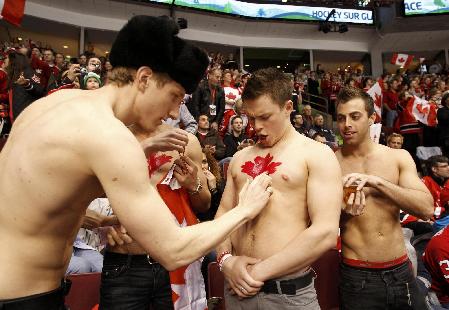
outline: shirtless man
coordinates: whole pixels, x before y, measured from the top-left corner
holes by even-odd
[[[183,228],[176,225],[170,212],[148,180],[147,162],[142,147],[150,149],[158,146],[145,141],[140,144],[127,127],[134,124],[151,132],[168,117],[176,118],[185,92],[193,92],[208,64],[206,54],[176,36],[178,29],[176,23],[168,19],[145,16],[135,16],[120,31],[111,49],[110,58],[114,68],[107,86],[92,91],[64,90],[57,92],[30,105],[16,121],[8,141],[0,154],[0,245],[3,250],[0,255],[0,309],[60,309],[63,305],[62,289],[58,288],[71,255],[72,245],[89,202],[106,192],[115,213],[134,239],[155,259],[169,270],[188,264],[209,251],[236,228],[257,215],[269,199],[270,192],[266,190],[271,179],[265,175],[248,184],[235,211],[216,221]],[[188,138],[176,132],[167,138],[181,153]],[[246,195],[247,189],[252,195]]]
[[[290,79],[278,70],[271,68],[257,71],[248,82],[242,95],[247,114],[254,124],[259,139],[257,144],[236,153],[230,163],[226,186],[216,219],[228,213],[238,201],[237,194],[247,179],[252,177],[265,170],[272,176],[274,192],[268,207],[253,220],[241,227],[217,248],[218,262],[223,271],[228,283],[225,294],[227,307],[231,309],[286,309],[293,305],[300,309],[319,309],[313,278],[314,274],[309,266],[326,251],[336,245],[342,196],[341,175],[337,160],[331,149],[296,132],[290,121],[290,114],[293,108],[291,100],[292,87]]]
[[[147,256],[147,252],[136,242],[131,240],[122,234],[124,227],[112,229],[108,235],[109,243],[104,257],[101,287],[100,309],[149,309],[147,308],[166,310],[173,308],[172,293],[170,282],[169,272],[153,259]],[[158,189],[164,184],[174,163],[178,164],[173,173],[172,179],[176,179],[182,188],[178,190],[174,189],[169,192],[163,189],[159,193],[165,201],[170,201],[172,205],[166,204],[170,208],[176,208],[175,213],[179,216],[185,212],[195,217],[192,211],[197,212],[206,212],[209,208],[211,195],[208,189],[206,178],[201,168],[202,156],[202,151],[200,143],[194,135],[188,133],[188,142],[182,155],[174,149],[167,141],[167,135],[174,131],[181,132],[181,131],[163,123],[150,135],[149,140],[163,147],[163,152],[149,154],[149,171],[151,184]],[[202,303],[203,309],[207,307],[203,278],[201,274],[201,262],[197,261],[193,266],[196,277],[190,276],[187,280],[193,281],[198,294],[189,294],[185,291],[177,294],[182,295],[178,303],[186,302],[182,306],[190,305],[189,299],[195,300],[197,304]],[[133,132],[138,140],[143,141],[149,135],[133,127]],[[180,205],[184,202],[188,202],[187,211]],[[188,224],[197,224],[197,219],[193,222]],[[187,200],[183,199],[187,193]]]
[[[351,193],[344,204],[341,223],[342,252],[343,258],[340,270],[340,283],[341,309],[427,309],[420,294],[408,260],[399,218],[400,209],[427,221],[433,214],[433,199],[426,187],[419,179],[414,162],[406,150],[394,149],[372,142],[368,129],[375,119],[373,100],[363,90],[347,87],[340,92],[337,99],[337,123],[344,140],[344,145],[336,154],[341,166],[345,191]]]

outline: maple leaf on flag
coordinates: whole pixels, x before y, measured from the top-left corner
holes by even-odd
[[[405,62],[405,59],[401,57],[401,58],[397,60],[400,64],[401,63]]]
[[[381,107],[382,103],[382,96],[377,93],[375,93],[375,97],[374,102],[378,107]]]
[[[148,160],[147,160],[149,171],[150,178],[154,172],[155,172],[163,165],[170,162],[172,158],[172,156],[170,156],[163,154],[159,156],[156,154],[150,154]]]
[[[416,108],[420,113],[424,114],[428,114],[429,110],[429,107],[423,107],[423,105],[422,104],[418,104],[417,103]]]
[[[226,97],[232,100],[234,100],[238,97],[233,93],[231,92],[227,94]]]
[[[272,162],[273,158],[270,154],[269,152],[265,157],[258,156],[254,158],[254,162],[250,161],[245,162],[245,164],[241,166],[241,171],[254,178],[259,175],[265,172],[266,172],[270,175],[276,172],[276,167],[277,167],[283,163],[279,162]]]

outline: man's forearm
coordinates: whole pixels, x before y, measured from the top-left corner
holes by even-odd
[[[309,266],[321,256],[326,251],[336,246],[338,228],[332,229],[322,226],[314,226],[312,225],[301,233],[290,242],[279,252],[267,258],[255,266],[252,273],[254,279],[261,281],[277,278],[294,273]]]
[[[236,207],[217,219],[213,221],[204,222],[197,225],[185,227],[181,230],[180,236],[178,241],[173,244],[171,251],[171,262],[164,267],[171,270],[184,266],[192,262],[196,259],[208,253],[218,244],[222,241],[235,230],[250,219],[247,212],[244,209],[244,207]],[[166,239],[167,243],[172,242]]]
[[[420,219],[427,220],[431,218],[433,214],[433,199],[430,193],[414,189],[409,189],[401,187],[390,182],[384,179],[380,179],[382,180],[374,187],[401,209],[406,212],[415,216],[419,217]]]

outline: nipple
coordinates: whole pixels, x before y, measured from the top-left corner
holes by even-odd
[[[289,177],[285,174],[282,174],[281,176],[283,180],[288,181],[289,181]]]

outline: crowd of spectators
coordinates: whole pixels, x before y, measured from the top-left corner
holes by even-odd
[[[449,76],[447,70],[437,74],[407,71],[375,77],[365,76],[360,69],[353,72],[349,69],[331,73],[318,65],[315,72],[308,68],[291,75],[293,86],[292,100],[295,108],[291,118],[294,127],[300,134],[337,149],[341,140],[332,126],[326,126],[325,117],[336,120],[335,107],[337,94],[343,86],[357,87],[368,91],[377,81],[382,89],[382,114],[379,119],[383,126],[382,143],[394,148],[406,148],[418,164],[416,153],[418,146],[441,148],[441,157],[432,157],[425,182],[432,194],[437,193],[434,220],[439,230],[447,225],[445,218],[448,214],[447,199],[441,201],[439,194],[449,194],[449,174],[447,157],[449,153]],[[214,193],[212,207],[208,214],[198,215],[203,220],[212,219],[219,203],[225,180],[222,169],[236,152],[257,142],[255,130],[244,110],[241,94],[251,73],[241,71],[232,53],[225,57],[220,53],[209,53],[210,65],[203,80],[192,94],[186,95],[181,105],[179,119],[166,121],[173,126],[184,129],[197,137],[203,149],[203,162],[210,192]],[[113,68],[106,57],[97,56],[91,52],[84,53],[75,58],[66,58],[63,54],[48,47],[40,47],[30,40],[25,43],[3,43],[0,55],[0,134],[7,137],[12,123],[25,108],[40,98],[62,89],[77,89],[94,90],[107,84],[108,73]],[[413,116],[412,103],[415,98],[425,99],[433,107],[435,122],[422,123]],[[74,246],[82,249],[74,252],[74,258],[79,252],[98,251],[98,241],[90,245],[83,231]],[[417,235],[422,234],[415,222],[420,222],[403,214],[403,226],[412,228]],[[441,301],[449,301],[449,289],[442,289],[440,285],[437,289]],[[426,264],[431,269],[431,252],[429,251]],[[98,271],[102,266],[88,267],[86,271]],[[424,232],[437,231],[435,225]],[[305,94],[311,98],[309,102],[304,102]],[[323,101],[327,108],[320,111]],[[73,270],[85,270],[76,265]],[[437,280],[443,282],[446,276]]]

